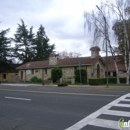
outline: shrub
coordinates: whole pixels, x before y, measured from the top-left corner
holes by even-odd
[[[108,80],[108,82],[114,84],[112,83],[117,83],[117,78],[115,77],[109,77]]]
[[[38,78],[35,76],[31,78],[30,81],[30,82],[35,83],[42,83],[42,79]]]
[[[106,78],[90,78],[89,81],[89,85],[99,85],[107,83],[106,82]]]
[[[97,85],[106,84],[106,78],[90,78],[89,80],[89,84],[92,85]],[[108,79],[108,83],[112,84],[116,84],[117,82],[117,78],[115,77],[109,77]],[[126,78],[120,78],[120,83],[126,83]]]
[[[60,87],[64,87],[69,85],[66,83],[61,83],[57,85]]]
[[[126,83],[126,78],[120,78],[120,83]]]
[[[62,72],[61,68],[57,67],[53,68],[52,67],[51,74],[51,78],[53,82],[57,82],[57,80],[59,80],[62,76]]]
[[[116,77],[112,77],[108,79],[109,81],[109,83],[117,83],[117,78]],[[120,83],[126,83],[126,78],[120,78],[119,77]]]
[[[82,83],[86,83],[87,81],[87,73],[85,69],[80,69],[82,70],[76,69],[75,72],[75,80],[76,82],[80,82],[80,72],[78,71],[81,71],[81,75]]]
[[[37,81],[37,77],[35,76],[31,78],[30,81],[30,82],[35,83]]]

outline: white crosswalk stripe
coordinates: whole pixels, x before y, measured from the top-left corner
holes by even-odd
[[[117,127],[119,126],[114,124],[118,124],[118,121],[114,121],[101,119],[95,118],[94,120],[89,123],[89,125],[97,126],[102,127],[108,128],[117,129],[115,130],[120,129]]]
[[[130,107],[130,104],[115,104],[112,106],[123,107]]]
[[[130,112],[119,111],[113,110],[107,110],[101,114],[104,114],[117,116],[127,117],[130,117]]]
[[[119,121],[98,118],[98,116],[102,115],[102,114],[106,115],[115,116],[119,116],[123,118],[127,117],[130,121],[130,111],[114,110],[109,109],[113,107],[123,108],[121,107],[126,108],[128,108],[126,109],[130,108],[130,99],[126,98],[129,97],[130,97],[130,93],[129,93],[125,95],[124,95],[108,104],[95,112],[86,117],[78,122],[72,126],[71,126],[65,130],[79,130],[85,127],[87,128],[86,126],[88,125],[100,127],[105,128],[114,129],[119,130],[120,129],[119,125]],[[123,128],[120,130],[130,130],[130,126],[126,127],[128,128]],[[126,103],[122,103],[123,102],[121,101],[125,102]],[[128,124],[129,126],[130,124],[130,123]],[[122,102],[120,103],[118,102]]]
[[[125,101],[130,102],[130,99],[123,99],[120,101]]]

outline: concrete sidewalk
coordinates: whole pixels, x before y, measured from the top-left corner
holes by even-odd
[[[99,89],[104,90],[130,90],[130,86],[110,86],[108,87],[104,86],[100,86],[86,85],[70,85],[63,87],[59,87],[56,85],[47,85],[37,84],[23,83],[1,83],[0,85],[16,86],[23,87],[35,87],[39,88],[37,87],[44,88],[50,88],[48,87],[52,88],[50,87],[57,88],[70,88],[85,89],[92,89],[101,90]]]
[[[102,86],[97,86],[87,85],[85,86],[67,86],[70,88],[76,88],[85,89],[89,89],[102,90],[130,90],[130,86],[108,86],[110,87]]]
[[[1,83],[0,85],[4,85],[13,86],[21,86],[25,87],[32,86],[44,86],[40,84],[36,84],[24,83]]]

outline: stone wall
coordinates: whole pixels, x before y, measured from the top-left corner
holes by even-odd
[[[45,80],[49,80],[47,79],[51,78],[51,69],[49,68],[46,69],[48,70],[44,69],[36,69],[26,70],[26,76],[25,74],[25,70],[19,70],[18,77],[19,77],[19,81],[24,81],[25,83],[25,79],[27,81],[30,81],[31,78],[35,76],[38,78]],[[21,78],[21,71],[23,71],[23,78]],[[47,74],[46,72],[47,70]]]
[[[70,82],[71,84],[71,80],[74,76],[74,69],[75,71],[74,67],[66,67],[62,68],[62,82]]]
[[[65,78],[69,78],[73,76],[74,76],[74,67],[64,67],[63,69],[62,67],[62,72],[63,76],[61,77]]]
[[[19,71],[18,78],[19,76],[19,81],[30,81],[31,78],[35,76],[37,76],[37,78],[40,78],[44,80],[47,80],[51,78],[51,68],[45,68],[43,69],[36,69],[26,70],[26,76],[25,74],[25,70],[20,70]],[[105,69],[103,65],[102,66],[101,62],[98,62],[96,63],[91,66],[82,66],[82,69],[85,69],[87,74],[87,82],[89,78],[97,78],[97,65],[101,66],[100,67],[100,78],[105,77]],[[73,80],[75,75],[74,74],[75,69],[76,69],[80,68],[78,66],[76,67],[64,67],[60,68],[62,69],[62,79],[59,81],[66,82],[71,82],[72,78]],[[23,72],[23,77],[21,80],[21,71]]]
[[[47,80],[50,78],[51,78],[51,68],[45,68],[47,69],[43,69],[43,72],[44,78],[42,79]]]
[[[30,81],[31,78],[35,76],[38,78],[41,78],[42,80],[42,69],[34,69],[30,70],[26,70],[26,81]],[[30,73],[27,72],[30,71]]]
[[[105,76],[105,68],[100,62],[96,62],[98,63],[91,65],[93,66],[88,66],[87,69],[87,73],[88,79],[91,78],[97,78],[97,65],[101,66],[100,67],[100,78],[104,78]]]

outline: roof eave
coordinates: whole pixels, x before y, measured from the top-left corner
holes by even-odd
[[[18,70],[23,70],[32,69],[36,69],[47,68],[60,67],[69,67],[80,66],[77,64],[73,64],[75,65],[54,65],[48,66],[38,67],[24,68],[15,68]],[[81,64],[81,66],[89,66],[93,64],[91,64]]]

